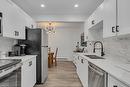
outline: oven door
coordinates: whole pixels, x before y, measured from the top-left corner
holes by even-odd
[[[1,78],[0,79],[0,87],[21,87],[21,68],[18,69],[6,75]]]

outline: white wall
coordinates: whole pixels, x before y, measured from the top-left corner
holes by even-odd
[[[56,27],[56,33],[52,34],[49,34],[49,38],[48,43],[49,41],[49,47],[51,47],[55,52],[56,47],[57,47],[59,48],[58,53],[58,58],[69,58],[69,60],[71,59],[73,54],[73,52],[74,48],[75,50],[76,42],[80,41],[80,35],[83,31],[83,26],[84,28],[83,24],[85,23],[62,23],[62,26]]]

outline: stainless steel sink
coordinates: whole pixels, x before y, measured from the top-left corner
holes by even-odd
[[[104,58],[94,55],[83,55],[90,58],[91,59],[104,59]]]

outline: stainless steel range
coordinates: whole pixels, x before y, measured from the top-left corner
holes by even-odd
[[[22,64],[21,63],[20,64],[21,60],[7,59],[0,59],[0,87],[21,87],[21,68],[20,68]]]

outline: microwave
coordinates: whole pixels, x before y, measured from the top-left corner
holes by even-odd
[[[3,17],[2,12],[0,12],[0,35],[2,35],[2,27],[3,29],[2,24],[3,24],[2,21],[2,15]]]

